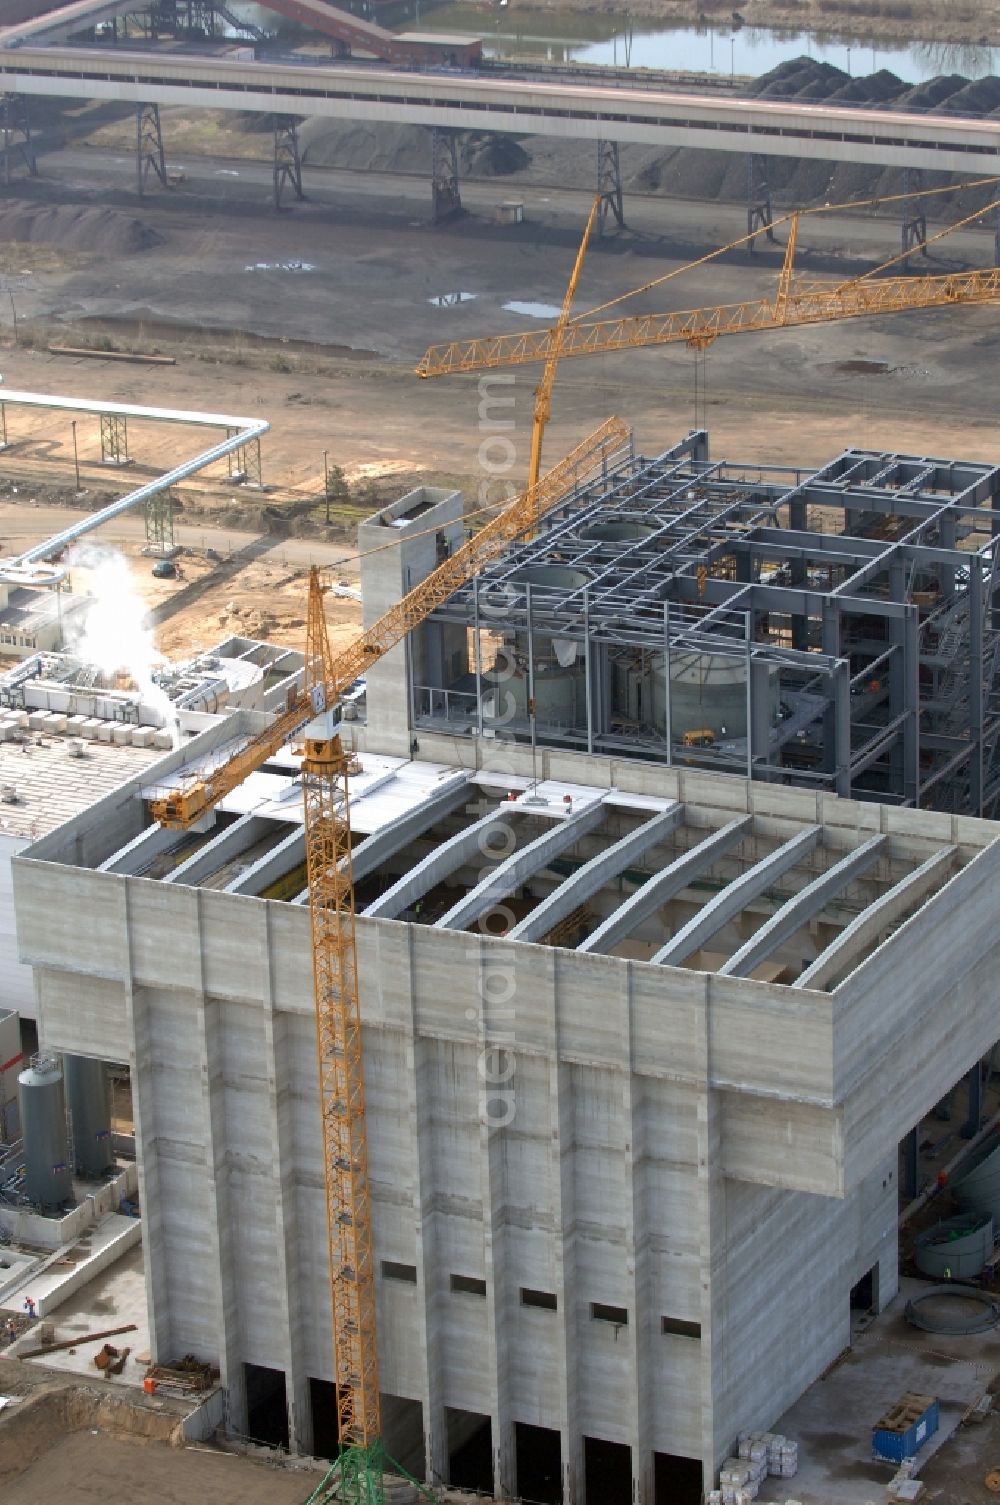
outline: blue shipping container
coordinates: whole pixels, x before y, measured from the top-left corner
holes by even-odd
[[[914,1457],[939,1427],[939,1404],[937,1399],[908,1395],[872,1429],[872,1453],[875,1460],[899,1463],[905,1458]],[[919,1413],[917,1405],[906,1403],[920,1402]]]

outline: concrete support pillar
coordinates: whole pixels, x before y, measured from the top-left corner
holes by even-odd
[[[982,1063],[978,1061],[966,1076],[968,1107],[967,1116],[960,1132],[962,1138],[971,1139],[978,1133],[982,1122],[983,1102],[983,1082]]]
[[[655,1340],[654,1315],[650,1309],[649,1294],[653,1287],[650,1253],[650,1233],[645,1224],[648,1199],[643,1193],[640,1167],[644,1152],[644,1104],[634,1100],[634,1091],[643,1079],[632,1074],[632,1006],[631,989],[633,969],[629,964],[621,997],[621,1021],[622,1056],[626,1066],[622,1073],[623,1100],[621,1122],[625,1137],[621,1146],[624,1174],[624,1201],[623,1216],[629,1321],[627,1336],[631,1386],[629,1413],[634,1422],[630,1443],[632,1474],[632,1498],[636,1505],[653,1505],[653,1458],[655,1375],[651,1345]]]
[[[290,1452],[311,1453],[313,1442],[313,1424],[309,1380],[303,1359],[307,1349],[300,1326],[304,1305],[299,1274],[299,1251],[300,1233],[296,1213],[295,1150],[293,1116],[293,1094],[296,1086],[288,1064],[296,1057],[288,1042],[289,1018],[275,1011],[273,967],[280,948],[271,939],[273,905],[264,905],[264,921],[259,933],[262,943],[261,972],[265,986],[263,1001],[269,1127],[273,1156],[277,1242],[274,1276],[288,1320],[282,1331],[283,1351],[274,1355],[274,1364],[285,1371]]]
[[[519,1299],[513,1258],[506,1248],[506,1199],[505,1130],[509,1120],[507,1088],[502,1081],[510,1058],[499,1041],[509,1041],[511,1032],[506,1022],[512,1012],[507,1002],[497,1004],[492,1001],[505,995],[503,980],[510,977],[510,963],[504,955],[502,943],[485,944],[481,952],[478,997],[480,1068],[479,1144],[487,1314],[487,1350],[483,1362],[491,1381],[490,1410],[493,1456],[493,1487],[496,1498],[510,1498],[514,1491],[515,1458],[509,1346],[506,1328]]]
[[[413,983],[416,965],[413,953],[413,926],[406,926],[407,965],[406,974],[409,997],[409,1013],[405,1027],[410,1068],[406,1078],[406,1110],[412,1156],[413,1210],[417,1229],[416,1258],[418,1288],[423,1298],[418,1320],[418,1341],[424,1356],[421,1402],[423,1416],[425,1477],[434,1486],[448,1478],[448,1437],[444,1402],[445,1375],[441,1343],[441,1323],[437,1314],[448,1299],[448,1263],[438,1245],[438,1215],[434,1201],[434,1150],[431,1119],[434,1097],[425,1080],[434,1048],[419,1037],[417,1005]]]
[[[240,1298],[236,1283],[236,1263],[234,1241],[235,1207],[231,1191],[227,1147],[224,1069],[224,1002],[206,995],[204,971],[207,942],[202,914],[204,889],[191,889],[193,929],[199,938],[198,952],[202,971],[199,1006],[195,1012],[194,1024],[199,1059],[204,1153],[213,1193],[203,1234],[206,1241],[206,1262],[214,1292],[214,1307],[217,1314],[217,1344],[221,1383],[227,1392],[229,1422],[236,1431],[246,1430],[246,1397],[240,1340]]]
[[[125,952],[121,962],[127,1024],[125,1038],[129,1043],[128,1061],[131,1080],[139,1197],[142,1214],[142,1238],[144,1249],[144,1275],[152,1363],[168,1362],[174,1357],[170,1323],[171,1302],[167,1276],[168,1264],[164,1250],[164,1226],[171,1217],[170,1207],[162,1195],[159,1161],[154,1149],[157,1132],[154,1109],[154,1065],[150,1013],[146,991],[133,985],[132,932],[131,906],[135,889],[124,883],[116,888],[121,912],[120,934],[124,937]]]
[[[563,1505],[572,1505],[580,1496],[583,1478],[582,1447],[578,1399],[580,1376],[575,1298],[576,1276],[572,1229],[575,1217],[573,1138],[574,1131],[571,1068],[563,1062],[560,1046],[560,1023],[557,990],[550,987],[552,1047],[549,1065],[550,1146],[549,1169],[549,1203],[556,1232],[554,1243],[554,1290],[557,1298],[559,1330],[556,1341],[559,1348],[559,1366],[566,1379],[561,1401],[560,1427]],[[545,957],[549,978],[553,976],[552,952]]]
[[[902,1143],[902,1167],[903,1197],[910,1202],[917,1196],[919,1188],[919,1165],[918,1150],[919,1126],[915,1126],[905,1137]]]

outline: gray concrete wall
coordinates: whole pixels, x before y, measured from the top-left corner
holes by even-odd
[[[34,1019],[36,1014],[34,988],[31,969],[18,960],[12,885],[11,858],[29,844],[26,840],[0,834],[0,1010],[12,1010],[29,1019]]]
[[[621,786],[775,820],[820,820],[856,832],[971,843],[983,853],[832,994],[378,920],[358,920],[376,1256],[416,1267],[416,1283],[379,1279],[382,1389],[422,1404],[430,1469],[446,1474],[445,1407],[485,1413],[492,1419],[499,1487],[513,1491],[513,1427],[518,1420],[559,1430],[573,1498],[580,1500],[585,1435],[631,1446],[637,1500],[650,1501],[653,1450],[718,1461],[742,1426],[769,1426],[846,1342],[850,1285],[878,1262],[884,1299],[895,1288],[894,1159],[897,1140],[987,1046],[998,945],[992,899],[998,851],[992,824],[844,802],[738,780],[622,762],[612,769]],[[152,1341],[157,1358],[195,1351],[220,1363],[234,1418],[241,1416],[243,1363],[279,1366],[287,1376],[294,1443],[309,1448],[308,1378],[332,1375],[308,913],[299,907],[66,866],[76,853],[107,848],[81,817],[13,863],[20,957],[35,968],[44,1045],[132,1064]],[[608,761],[546,756],[550,772],[609,784]],[[661,1316],[701,1323],[701,1339],[661,1334]],[[556,1312],[523,1306],[522,1286],[555,1294]],[[625,1308],[624,1327],[591,1319],[592,1301]],[[451,1273],[484,1280],[485,1297],[451,1292]],[[99,806],[118,818],[127,798],[121,790]]]
[[[363,625],[368,628],[435,569],[439,534],[452,552],[462,543],[464,506],[461,492],[421,486],[358,525],[358,544],[363,602]],[[442,660],[456,640],[458,630],[433,623],[420,630],[384,656],[367,673],[367,726],[381,751],[405,756],[409,752],[411,715],[407,676],[412,666],[414,684],[438,683]],[[409,510],[422,508],[410,520],[404,521]],[[464,629],[458,635],[464,642]]]

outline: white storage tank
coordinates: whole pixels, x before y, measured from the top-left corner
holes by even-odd
[[[73,1198],[71,1170],[68,1159],[63,1073],[56,1058],[39,1057],[32,1066],[20,1073],[18,1080],[20,1112],[25,1156],[25,1191],[30,1201],[50,1212]]]

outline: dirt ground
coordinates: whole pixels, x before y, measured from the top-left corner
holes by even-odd
[[[317,1474],[285,1470],[202,1446],[186,1446],[175,1429],[185,1406],[135,1395],[107,1394],[96,1384],[79,1381],[68,1384],[41,1369],[0,1359],[0,1394],[22,1398],[0,1411],[0,1496],[6,1505],[46,1505],[55,1500],[123,1505],[181,1505],[210,1496],[217,1505],[300,1505],[320,1478]]]

